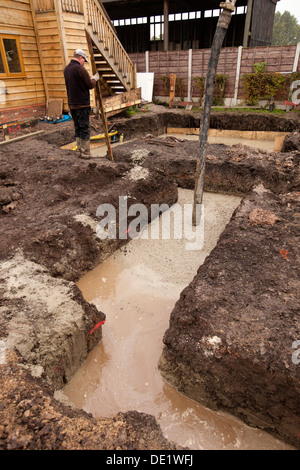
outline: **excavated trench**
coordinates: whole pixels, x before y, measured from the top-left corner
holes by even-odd
[[[155,416],[166,438],[185,448],[197,450],[290,449],[288,445],[257,429],[251,428],[229,414],[209,410],[180,393],[163,379],[158,368],[159,359],[162,352],[163,336],[168,327],[170,314],[183,289],[192,281],[199,267],[211,251],[240,201],[241,197],[204,193],[203,248],[188,250],[188,244],[195,241],[196,235],[185,239],[132,239],[125,248],[118,250],[106,261],[84,276],[77,284],[87,301],[93,303],[107,315],[102,341],[88,356],[87,360],[70,381],[63,391],[73,404],[97,417],[113,417],[118,413],[133,409]],[[193,204],[193,192],[189,190],[179,190],[178,205]],[[161,217],[163,225],[169,218],[167,211]],[[151,227],[158,224],[156,219],[148,229],[151,234]]]
[[[148,208],[154,203],[165,203],[171,206],[177,202],[177,187],[189,193],[193,186],[198,143],[169,137],[149,143],[169,127],[198,127],[193,115],[153,110],[141,117],[116,120],[115,127],[128,139],[139,138],[114,148],[114,164],[93,152],[95,159],[87,163],[76,160],[72,151],[54,150],[53,136],[61,147],[67,143],[69,129],[32,140],[25,145],[15,144],[5,156],[1,177],[5,191],[1,193],[4,208],[13,203],[22,210],[3,210],[6,226],[1,243],[1,288],[3,293],[2,348],[15,351],[38,381],[49,377],[56,388],[55,414],[42,419],[49,424],[43,438],[24,416],[35,412],[22,401],[23,415],[10,414],[10,422],[17,424],[27,437],[23,441],[14,434],[8,423],[1,436],[4,449],[8,441],[13,448],[30,448],[33,444],[40,448],[133,448],[174,448],[170,441],[192,448],[297,448],[298,398],[299,369],[291,361],[291,343],[299,337],[299,326],[295,318],[298,302],[296,234],[299,208],[299,153],[295,150],[285,153],[268,152],[239,144],[232,147],[217,144],[209,146],[206,175],[206,203],[219,222],[218,209],[227,207],[219,232],[212,224],[209,249],[204,252],[204,260],[195,263],[195,256],[183,262],[184,254],[176,247],[165,266],[174,266],[173,270],[158,274],[159,259],[151,267],[140,265],[145,249],[135,252],[134,244],[140,244],[141,240],[117,240],[102,242],[95,236],[96,207],[109,202],[117,208],[120,196],[126,194],[129,204],[140,202]],[[299,129],[296,121],[269,118],[261,119],[259,129],[289,132]],[[250,129],[254,124],[250,116],[242,120],[234,116],[226,123],[216,117],[217,127]],[[148,414],[155,416],[164,431],[167,441],[156,431],[156,440],[151,438],[147,444],[147,428],[152,434],[156,424],[149,424]],[[62,421],[68,418],[76,425],[80,418],[87,423],[70,438],[68,423],[61,438]],[[107,431],[111,420],[125,426],[127,438]],[[76,405],[93,414],[96,420],[78,409],[60,408],[66,394]],[[101,425],[107,435],[102,443],[86,429]],[[251,382],[256,373],[263,378],[255,383],[249,400],[242,385],[248,386],[246,374]],[[258,264],[257,259],[265,250],[265,242],[271,251],[270,265]],[[289,386],[289,393],[271,384],[272,380]],[[73,281],[77,282],[86,300],[82,299]],[[265,282],[266,288],[262,294],[257,287]],[[286,302],[277,315],[278,302]],[[206,370],[199,370],[198,362],[207,365]],[[271,399],[271,410],[267,409],[267,397]],[[270,274],[278,270],[278,281]],[[128,414],[127,410],[137,410],[140,414]],[[248,280],[256,276],[257,286]],[[238,318],[240,310],[248,318]],[[96,271],[85,274],[100,263]],[[154,136],[145,138],[145,130]],[[81,436],[89,436],[83,445]],[[26,183],[19,182],[23,173]],[[254,345],[259,344],[260,356]],[[10,253],[6,251],[10,239]],[[249,428],[245,423],[258,427]],[[39,302],[37,295],[43,293]]]

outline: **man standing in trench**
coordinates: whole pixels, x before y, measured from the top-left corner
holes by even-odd
[[[90,149],[90,118],[89,118],[91,110],[90,103],[90,90],[94,88],[99,77],[98,73],[90,77],[83,64],[88,61],[86,53],[81,49],[76,49],[73,57],[69,64],[65,68],[64,75],[67,92],[69,109],[74,122],[75,132],[75,136],[80,158],[88,159],[91,158]]]

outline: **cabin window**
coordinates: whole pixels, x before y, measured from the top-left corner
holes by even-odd
[[[19,38],[12,36],[0,35],[0,76],[7,77],[16,77],[25,75],[24,70],[21,53]]]

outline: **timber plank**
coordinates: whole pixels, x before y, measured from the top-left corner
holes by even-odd
[[[17,1],[17,2],[13,0],[0,0],[0,8],[2,8],[5,10],[11,10],[9,9],[16,11],[14,10],[25,11],[31,11],[30,6],[28,2]]]
[[[25,56],[24,61],[25,71],[30,70],[30,67],[33,66],[38,65],[40,68],[40,62],[38,57],[35,57],[29,58]]]
[[[43,45],[41,44],[58,43],[59,45],[59,40],[57,34],[53,35],[48,36],[50,37],[44,36],[41,38],[40,39],[40,44]]]
[[[6,103],[6,107],[10,104],[13,106],[20,106],[24,105],[24,102],[27,101],[27,104],[31,104],[34,102],[38,103],[39,102],[43,101],[45,98],[45,93],[41,93],[27,92],[28,93],[23,93],[21,99],[19,94],[14,94],[7,97]]]
[[[57,37],[57,28],[48,28],[44,29],[39,27],[39,36],[41,37],[46,36],[44,37],[52,36]]]
[[[1,29],[5,29],[5,33],[8,34],[16,35],[20,36],[21,40],[21,41],[27,36],[35,37],[34,33],[33,28],[29,27],[23,27],[19,25],[9,24],[0,23]]]
[[[51,50],[60,51],[60,46],[59,42],[55,43],[51,42],[49,43],[45,43],[41,44],[41,50],[44,51]]]
[[[8,107],[32,106],[33,102],[33,100],[31,97],[30,99],[26,99],[22,100],[22,103],[18,104],[19,103],[14,101],[10,102],[6,102],[5,106],[1,105],[0,104],[0,109],[5,109]],[[37,106],[42,105],[45,103],[45,94],[44,96],[38,97],[35,98],[34,101],[35,102]],[[40,101],[36,101],[37,98]]]
[[[23,50],[22,48],[22,52],[23,62],[26,59],[35,58],[39,58],[37,50],[27,49]]]

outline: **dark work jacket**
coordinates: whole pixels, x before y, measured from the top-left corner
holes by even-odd
[[[81,65],[77,60],[72,59],[69,64],[65,67],[64,74],[66,86],[67,90],[68,102],[70,109],[73,109],[90,106],[90,89],[94,88],[96,83],[95,80],[91,79],[85,67]]]

